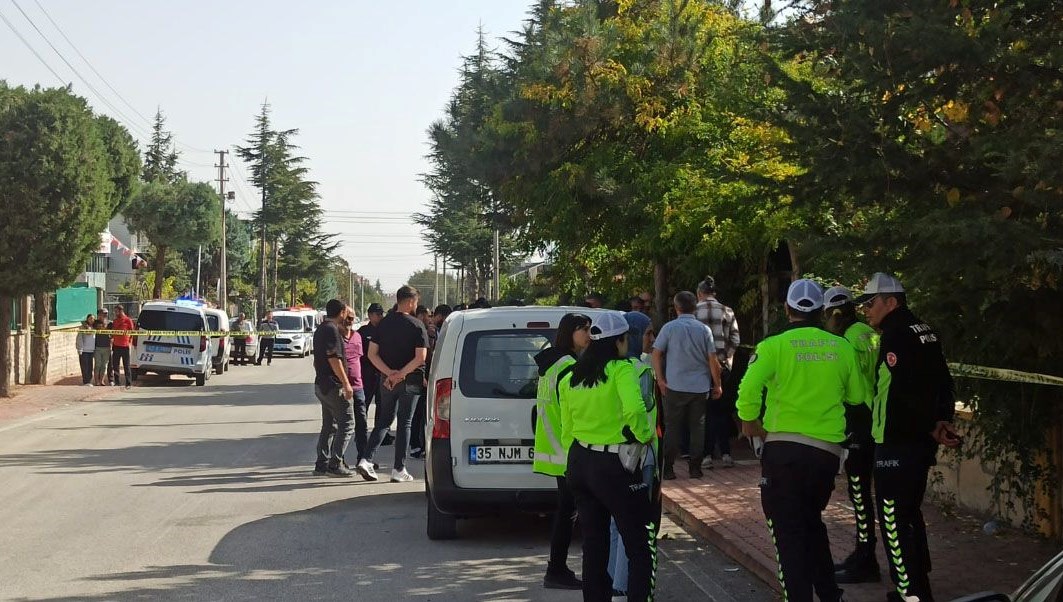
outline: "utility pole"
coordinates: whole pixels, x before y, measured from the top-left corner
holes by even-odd
[[[220,161],[216,166],[219,170],[217,179],[221,203],[221,246],[219,262],[219,272],[220,276],[218,290],[218,304],[222,311],[228,311],[227,302],[227,241],[226,198],[225,183],[227,182],[225,157],[228,151],[224,150],[216,150]]]
[[[439,306],[439,280],[440,282],[439,271],[438,254],[434,254],[433,257],[434,267],[433,269],[435,278],[433,294],[433,308]]]
[[[447,285],[446,274],[447,266],[446,268],[447,260],[445,256],[444,256],[442,264],[443,295],[443,303],[448,305],[447,289]]]
[[[266,186],[264,178],[262,184],[262,189],[260,229],[260,272],[258,298],[258,311],[263,314],[266,312],[266,289],[267,285],[266,252]]]
[[[359,297],[359,303],[362,307],[363,315],[366,317],[362,319],[367,319],[367,307],[364,303],[364,278],[360,276],[359,279],[360,288]]]
[[[348,281],[349,285],[348,289],[348,295],[347,299],[352,305],[352,307],[358,307],[362,304],[360,298],[357,306],[353,301],[354,292],[353,281],[353,271],[349,266],[348,271]]]
[[[495,300],[496,302],[501,300],[500,286],[500,258],[499,235],[499,230],[496,223],[494,231],[493,267],[494,275],[494,287]]]

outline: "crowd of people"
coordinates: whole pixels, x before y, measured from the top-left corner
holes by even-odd
[[[881,581],[876,555],[875,515],[889,561],[890,601],[932,602],[929,551],[920,507],[939,444],[955,448],[961,441],[953,425],[953,386],[937,334],[908,309],[904,288],[895,277],[877,272],[857,298],[846,287],[823,288],[811,279],[792,282],[784,302],[788,325],[759,342],[740,368],[736,360],[742,348],[734,310],[716,298],[716,283],[711,277],[671,298],[675,317],[655,331],[651,299],[645,294],[625,300],[616,311],[571,312],[561,319],[552,345],[534,357],[539,374],[533,470],[556,480],[558,494],[544,587],[583,590],[585,600],[651,600],[655,590],[661,480],[676,479],[675,462],[686,459],[688,478],[702,478],[705,469],[734,467],[730,443],[739,432],[755,444],[761,462],[761,504],[778,558],[780,584],[787,600],[836,602],[844,598],[839,584]],[[397,417],[391,482],[414,480],[405,467],[407,453],[423,454],[426,376],[437,330],[452,309],[442,305],[433,312],[418,305],[419,293],[409,286],[399,289],[396,306],[386,314],[377,303],[368,309],[369,322],[355,333],[353,310],[339,299],[328,302],[326,322],[315,332],[315,392],[323,408],[315,474],[377,480],[375,455]],[[842,462],[856,517],[855,549],[844,561],[834,564],[822,517]],[[582,579],[567,564],[576,516],[583,535]],[[353,432],[358,457],[352,471],[343,456]],[[593,293],[584,300],[587,308],[603,309],[605,299]],[[366,415],[369,403],[377,401],[375,423],[369,431]]]
[[[123,384],[127,388],[131,388],[130,353],[132,333],[135,329],[135,325],[122,306],[116,306],[115,311],[115,318],[111,321],[108,308],[100,308],[95,315],[88,313],[81,325],[82,330],[75,339],[75,346],[78,353],[83,386],[119,386]],[[112,334],[104,332],[89,333],[85,330],[116,331],[127,331],[131,334]]]

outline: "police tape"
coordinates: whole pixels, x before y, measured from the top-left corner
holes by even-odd
[[[949,363],[950,372],[955,376],[989,380],[1058,386],[1063,386],[1063,377],[1006,369],[959,363]]]
[[[260,336],[273,337],[282,334],[277,331],[177,331],[147,330],[83,329],[78,329],[76,334],[89,334],[93,335],[98,334],[154,337],[159,336],[205,336],[209,337],[242,336],[256,335]]]

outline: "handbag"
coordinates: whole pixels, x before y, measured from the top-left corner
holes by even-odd
[[[424,374],[420,370],[416,370],[406,375],[404,379],[404,386],[407,394],[415,395],[419,395],[423,394],[425,390],[424,383]]]

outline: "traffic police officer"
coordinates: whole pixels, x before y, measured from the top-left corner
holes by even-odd
[[[848,495],[854,510],[856,521],[856,545],[854,551],[841,563],[835,566],[838,584],[869,582],[878,582],[881,578],[875,551],[875,507],[872,497],[871,485],[874,462],[874,444],[871,435],[871,419],[870,394],[866,404],[845,405],[847,430],[845,467]],[[825,322],[827,330],[848,340],[855,350],[858,367],[868,392],[873,389],[878,349],[878,335],[870,326],[858,320],[851,292],[844,286],[835,286],[824,292]]]
[[[535,439],[533,472],[556,478],[558,493],[558,503],[552,526],[550,557],[543,587],[557,589],[582,589],[582,583],[567,566],[568,551],[571,540],[575,511],[575,502],[564,475],[566,467],[568,449],[561,444],[561,411],[557,396],[557,386],[560,374],[573,364],[578,356],[589,344],[590,317],[570,313],[562,317],[552,346],[545,349],[535,356],[539,376],[537,394]]]
[[[767,338],[758,345],[739,387],[737,410],[747,437],[766,435],[761,461],[762,467],[761,491],[762,505],[780,564],[778,576],[786,599],[791,602],[812,601],[813,589],[821,601],[837,602],[843,592],[837,587],[828,537],[821,515],[830,499],[845,437],[845,403],[864,403],[868,393],[857,366],[854,350],[849,342],[820,328],[824,293],[817,283],[803,278],[790,284],[785,305],[790,324],[778,334]],[[765,386],[767,390],[763,426],[758,420]]]
[[[933,600],[929,580],[930,562],[925,523],[920,509],[925,492],[929,468],[935,464],[938,443],[953,448],[961,442],[951,423],[954,415],[954,387],[937,333],[908,309],[905,290],[897,278],[881,272],[873,275],[857,302],[865,305],[869,323],[881,332],[872,414],[872,433],[876,443],[874,477],[881,527],[895,590],[889,593],[889,600],[929,602]]]
[[[652,502],[641,470],[648,443],[654,439],[655,426],[650,421],[633,361],[626,359],[628,324],[619,312],[601,312],[592,317],[589,347],[561,379],[558,387],[562,427],[562,443],[569,445],[567,479],[575,498],[583,533],[583,592],[585,601],[604,602],[611,600],[612,589],[607,567],[608,562],[610,517],[614,518],[626,549],[629,569],[628,600],[652,600],[655,583],[657,523],[652,516]]]

